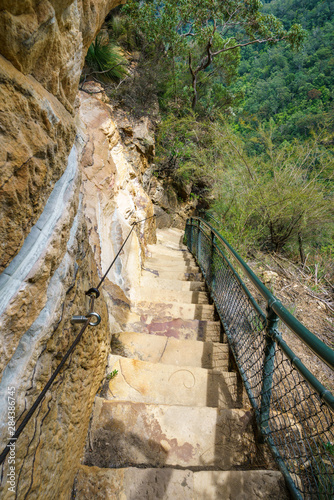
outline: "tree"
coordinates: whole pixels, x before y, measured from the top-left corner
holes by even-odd
[[[158,51],[165,57],[174,59],[182,59],[187,65],[191,80],[192,98],[192,109],[197,105],[200,87],[205,85],[209,77],[217,76],[228,85],[237,74],[237,69],[240,49],[249,45],[266,43],[275,44],[281,41],[285,41],[293,48],[299,48],[305,36],[305,32],[299,24],[294,24],[289,31],[285,30],[282,24],[275,16],[261,13],[262,3],[258,0],[152,0],[148,2],[138,2],[134,0],[130,0],[125,8],[132,19],[134,25],[142,31],[151,50]]]
[[[305,257],[304,244],[315,246],[326,243],[324,235],[333,235],[332,219],[334,211],[333,184],[333,169],[334,161],[332,153],[321,145],[322,135],[316,136],[304,143],[284,141],[280,146],[273,145],[274,124],[271,120],[269,130],[259,127],[257,140],[263,144],[264,154],[249,158],[245,152],[243,143],[225,133],[225,138],[236,155],[229,170],[225,170],[217,192],[214,207],[218,214],[228,214],[223,221],[234,237],[247,242],[248,248],[255,247],[280,252],[289,245],[297,245],[302,261]]]

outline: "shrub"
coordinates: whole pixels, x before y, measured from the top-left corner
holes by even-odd
[[[103,35],[99,34],[89,48],[86,57],[86,63],[93,71],[93,73],[98,74],[100,79],[104,81],[112,80],[115,81],[122,79],[127,75],[127,70],[128,62],[121,48],[116,45],[112,42],[106,41]]]

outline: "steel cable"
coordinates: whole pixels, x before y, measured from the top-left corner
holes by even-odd
[[[88,316],[86,321],[83,325],[80,331],[60,362],[56,369],[35,401],[27,413],[13,436],[9,440],[6,446],[0,455],[0,465],[2,465],[10,451],[10,447],[14,444],[26,426],[39,405],[42,401],[46,394],[69,357],[81,339],[90,322],[90,317]],[[93,312],[95,300],[99,297],[100,294],[99,289],[121,252],[133,231],[136,225],[145,221],[160,216],[154,215],[133,223],[132,222],[132,227],[127,237],[121,246],[112,262],[98,284],[96,288],[90,288],[86,293],[90,298],[88,315]]]

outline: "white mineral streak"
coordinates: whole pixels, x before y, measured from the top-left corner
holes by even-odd
[[[78,168],[76,147],[73,145],[68,161],[67,169],[56,184],[45,206],[43,213],[31,230],[20,251],[0,276],[0,315],[4,312],[8,304],[22,287],[25,286],[25,280],[31,271],[33,267],[42,255],[49,239],[54,231],[56,225],[63,213],[64,208],[67,204],[73,192],[73,186],[77,173]]]
[[[67,251],[59,267],[55,272],[50,281],[47,291],[47,301],[45,306],[41,311],[38,317],[20,340],[14,354],[4,370],[0,384],[0,435],[7,438],[6,434],[4,431],[7,425],[6,418],[6,414],[8,410],[8,387],[12,387],[19,388],[16,398],[16,407],[18,415],[23,410],[25,395],[28,388],[32,386],[32,379],[34,372],[34,368],[42,351],[45,347],[45,343],[53,332],[50,329],[50,325],[55,324],[59,321],[61,314],[61,305],[64,300],[66,292],[64,285],[68,276],[73,275],[73,268],[74,264],[73,255],[75,248],[78,244],[77,237],[78,226],[81,215],[81,206],[75,218],[70,233],[70,237],[67,244]]]

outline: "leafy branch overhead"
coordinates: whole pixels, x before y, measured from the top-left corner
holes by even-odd
[[[284,29],[283,25],[274,15],[261,13],[262,3],[258,0],[228,0],[223,2],[218,0],[171,0],[167,1],[155,0],[148,2],[138,2],[130,0],[125,8],[137,29],[141,30],[151,50],[159,51],[162,57],[186,59],[191,78],[192,98],[192,108],[195,109],[198,99],[198,85],[204,83],[199,79],[205,71],[219,72],[228,85],[235,75],[239,60],[239,49],[250,45],[267,43],[272,44],[284,41],[294,48],[299,48],[305,37],[305,32],[300,25],[294,24],[288,31]]]

